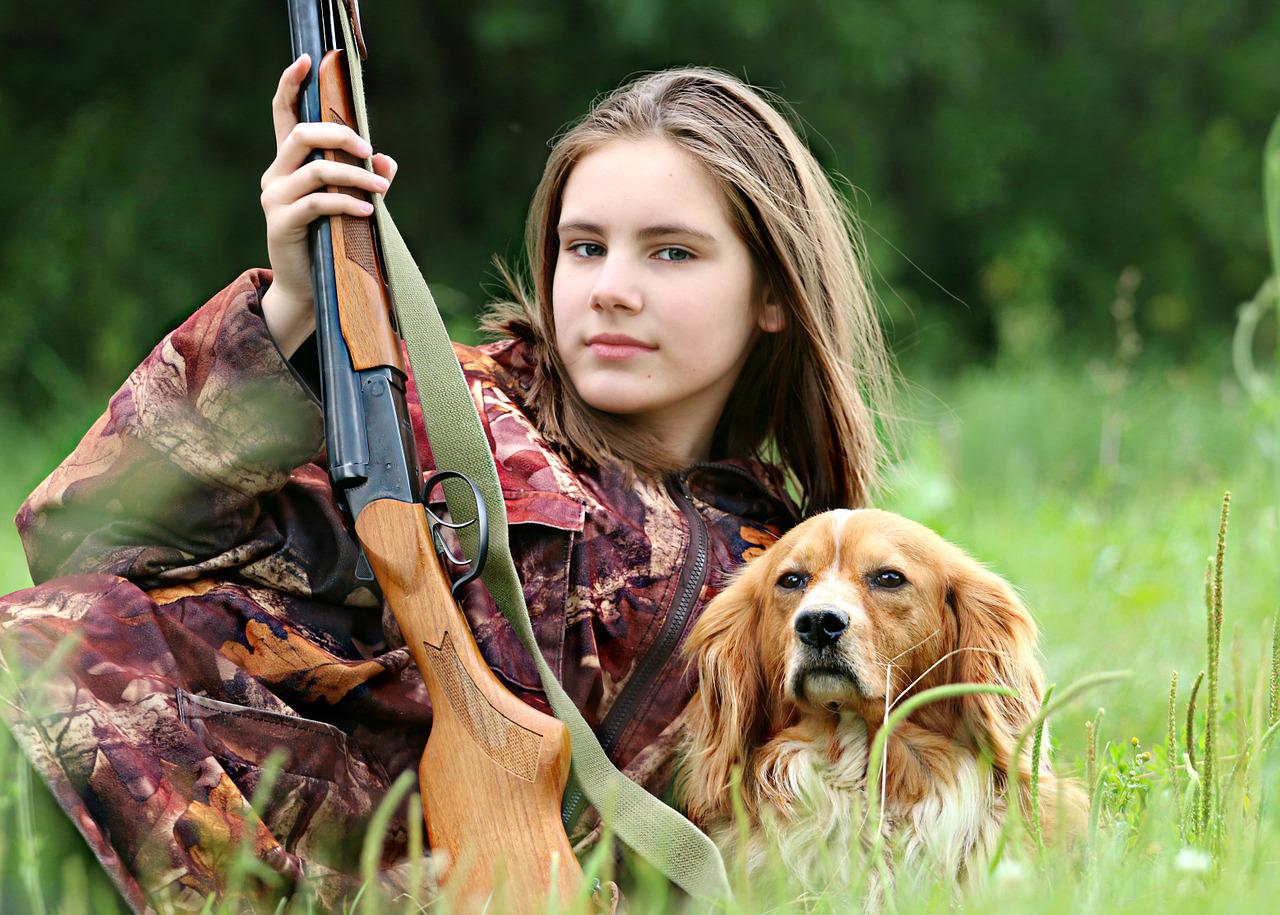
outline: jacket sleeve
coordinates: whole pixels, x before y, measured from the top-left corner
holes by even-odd
[[[131,579],[145,588],[205,577],[227,576],[337,603],[367,603],[369,595],[354,578],[356,549],[335,500],[323,466],[323,415],[315,396],[278,349],[262,318],[260,293],[270,282],[270,271],[250,269],[164,338],[131,374],[76,448],[27,499],[15,517],[34,582],[75,573],[106,573]]]

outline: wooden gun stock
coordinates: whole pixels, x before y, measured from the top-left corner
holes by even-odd
[[[433,710],[433,724],[419,770],[427,832],[433,853],[447,855],[446,889],[460,894],[464,912],[484,907],[499,884],[504,888],[505,910],[518,913],[542,911],[552,898],[567,905],[580,889],[584,878],[561,823],[560,803],[570,766],[570,737],[562,722],[525,704],[502,684],[482,657],[467,621],[454,600],[421,503],[381,497],[365,504],[354,521],[358,540],[426,683]],[[330,218],[341,330],[355,370],[391,367],[406,373],[399,338],[396,334],[370,218],[343,216]],[[320,110],[325,120],[356,124],[342,51],[329,51],[319,65]],[[412,432],[404,422],[400,431],[412,442]],[[356,161],[340,151],[328,157]]]
[[[433,708],[433,723],[419,772],[432,851],[446,850],[449,862],[457,862],[469,906],[482,904],[493,890],[495,879],[502,879],[510,912],[540,912],[552,896],[567,904],[581,886],[582,874],[560,820],[560,802],[569,770],[571,741],[563,723],[523,703],[502,685],[483,658],[466,621],[450,594],[449,584],[434,549],[421,506],[384,499],[367,505],[355,526],[371,566],[425,680]]]

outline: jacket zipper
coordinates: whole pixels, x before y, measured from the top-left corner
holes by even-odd
[[[706,579],[709,537],[706,522],[694,505],[683,477],[678,475],[668,481],[668,492],[686,518],[690,530],[691,544],[681,571],[675,598],[659,633],[649,649],[637,664],[636,669],[604,718],[599,733],[600,742],[606,754],[611,754],[629,723],[641,699],[647,696],[654,681],[669,660],[693,610]],[[566,829],[570,831],[585,806],[585,796],[580,786],[575,783],[564,799],[562,806],[562,819]]]

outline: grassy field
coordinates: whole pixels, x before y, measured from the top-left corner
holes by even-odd
[[[944,383],[917,376],[904,408],[904,439],[885,505],[930,525],[1013,581],[1039,620],[1045,669],[1060,689],[1093,671],[1125,669],[1131,678],[1098,688],[1054,714],[1051,732],[1058,766],[1086,778],[1087,722],[1096,731],[1095,832],[1084,851],[1027,855],[1013,842],[994,873],[980,875],[962,897],[966,911],[980,912],[1254,911],[1280,889],[1280,823],[1275,743],[1266,743],[1272,620],[1280,607],[1280,539],[1277,520],[1276,425],[1242,392],[1231,371],[1224,343],[1198,365],[1161,365],[1139,358],[1127,369],[1108,359],[1064,365],[1041,363],[969,371]],[[106,911],[108,888],[51,800],[28,778],[9,738],[0,731],[0,911]],[[1175,710],[1180,760],[1189,689],[1206,660],[1205,562],[1215,552],[1222,496],[1233,493],[1223,581],[1218,738],[1219,800],[1201,822],[1192,771],[1168,765],[1169,682],[1176,670],[1179,684]],[[0,485],[0,508],[7,515],[93,418],[87,415],[59,429],[0,425],[16,469]],[[768,877],[740,890],[738,911],[770,911],[800,905],[811,911],[849,911],[849,896],[822,897]],[[925,878],[891,895],[887,905],[902,912],[948,911],[956,890]],[[0,592],[28,584],[17,539],[7,525],[0,532]],[[633,902],[636,911],[659,910],[661,894],[642,888]],[[1209,685],[1200,691],[1193,731],[1203,742]]]

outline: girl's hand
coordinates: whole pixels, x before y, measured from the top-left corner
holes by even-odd
[[[373,173],[355,165],[325,160],[306,161],[314,149],[340,149],[362,159],[371,155],[371,147],[352,128],[332,123],[299,123],[297,113],[298,90],[312,63],[305,53],[283,72],[272,105],[278,155],[261,178],[261,201],[266,219],[268,256],[274,280],[263,297],[262,306],[267,326],[283,354],[289,358],[315,329],[307,226],[318,217],[338,215],[369,216],[374,210],[370,203],[345,193],[327,191],[328,186],[344,187],[385,195],[398,167],[386,154],[372,155]]]

